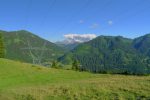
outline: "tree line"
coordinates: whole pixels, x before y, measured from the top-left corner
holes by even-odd
[[[2,34],[0,32],[0,58],[4,58],[5,54],[4,44]]]

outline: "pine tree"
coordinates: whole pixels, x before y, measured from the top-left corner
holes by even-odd
[[[4,44],[3,43],[2,34],[0,34],[0,58],[4,58],[5,53],[4,50]]]
[[[79,67],[79,62],[76,60],[74,60],[72,64],[72,69],[77,71],[77,70],[81,69]]]
[[[51,68],[52,67],[53,68],[57,68],[58,67],[57,62],[58,61],[53,61],[52,64]]]

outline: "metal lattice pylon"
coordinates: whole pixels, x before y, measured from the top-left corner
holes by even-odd
[[[47,49],[46,48],[47,41],[46,43],[45,41],[42,48],[38,47],[32,47],[32,46],[29,41],[28,39],[27,43],[28,47],[24,48],[21,49],[24,50],[28,50],[29,51],[29,55],[30,55],[32,59],[32,63],[35,64],[41,65],[41,63],[44,53],[44,51],[49,50]],[[42,51],[40,53],[36,55],[35,52],[38,51]]]

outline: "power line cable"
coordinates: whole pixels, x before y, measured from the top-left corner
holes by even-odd
[[[49,0],[52,1],[49,5],[48,12],[50,12],[53,8],[56,2],[56,0]],[[46,24],[48,16],[46,15],[43,17],[44,19],[41,24],[42,26]]]
[[[108,0],[106,3],[105,2],[103,6],[100,6],[100,8],[104,8],[105,6],[105,8],[113,2],[112,0]],[[92,4],[91,2],[90,4]],[[89,1],[90,1],[91,0],[89,0]],[[92,8],[92,7],[91,6],[91,8]],[[83,13],[82,12],[82,14],[83,14]],[[78,13],[78,15],[79,15],[79,14]],[[72,22],[73,22],[73,21],[72,20]],[[68,26],[69,26],[69,25],[68,24]]]
[[[117,19],[124,15],[124,14],[128,13],[131,9],[127,9],[124,11],[123,12],[120,12],[121,13],[113,18],[111,18],[111,19]],[[107,6],[110,4],[114,1],[110,0],[109,2],[106,2],[106,4],[102,8],[105,7],[106,8],[106,6]],[[143,3],[143,0],[139,0],[140,2],[135,3],[134,5],[138,5],[140,4]],[[108,21],[108,19],[105,19],[105,20],[101,21],[101,23],[103,22],[103,23],[106,23]],[[90,18],[92,17],[93,18],[93,16],[90,17]],[[109,20],[110,20],[110,19]]]
[[[138,15],[142,12],[142,13],[146,10],[144,9],[150,8],[150,6],[149,6],[145,8],[144,8],[139,11],[137,11],[131,15],[127,17],[130,18],[134,17]],[[121,16],[115,16],[114,19],[118,20],[120,18],[121,18],[122,15],[123,17],[123,14],[124,13],[120,14]],[[109,26],[106,26],[102,28],[101,31],[103,30],[107,30],[105,29],[109,28]],[[140,2],[135,4],[135,5],[144,3],[145,1],[144,2],[139,0]],[[127,9],[126,11],[130,11],[132,10]],[[127,20],[127,18],[122,20],[125,20],[123,21]],[[124,14],[129,13],[127,12],[125,13]],[[116,23],[115,22],[115,24],[116,24]]]
[[[27,41],[27,44],[28,44],[28,48],[26,48],[26,50],[29,50],[29,53],[33,60],[33,64],[40,64],[41,65],[41,61],[42,61],[43,55],[44,54],[44,49],[46,47],[47,41],[46,42],[44,42],[44,44],[43,44],[42,48],[34,47],[31,46],[31,44],[30,44],[29,40]],[[39,51],[40,49],[41,52],[40,55],[35,55],[35,51],[37,52],[37,49]],[[56,0],[53,0],[51,4],[49,7],[52,8],[52,7],[54,4]],[[43,26],[45,24],[45,21],[47,19],[47,16],[44,16]],[[33,50],[34,50],[34,53],[33,53]],[[32,5],[32,2],[31,5]],[[25,51],[25,48],[24,48]],[[23,48],[22,49],[23,49]]]
[[[79,11],[71,15],[70,18],[74,19],[77,15],[81,14],[81,12],[85,9],[91,4],[90,2],[91,0],[87,0],[86,3],[82,7],[79,8],[80,9]],[[59,31],[61,33],[61,31],[71,24],[73,22],[71,19],[69,19],[69,21],[67,21],[64,25],[62,25],[62,27],[60,29],[58,29]],[[82,9],[82,10],[81,9]]]

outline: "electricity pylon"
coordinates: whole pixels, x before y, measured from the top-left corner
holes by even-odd
[[[49,49],[46,49],[46,46],[47,42],[44,42],[43,47],[32,47],[32,46],[28,40],[27,43],[28,47],[24,48],[21,49],[24,50],[28,50],[29,51],[29,55],[30,55],[32,59],[32,63],[34,64],[41,65],[42,63],[41,62],[43,58],[44,52],[45,51]],[[39,51],[40,51],[40,52],[39,53]]]

